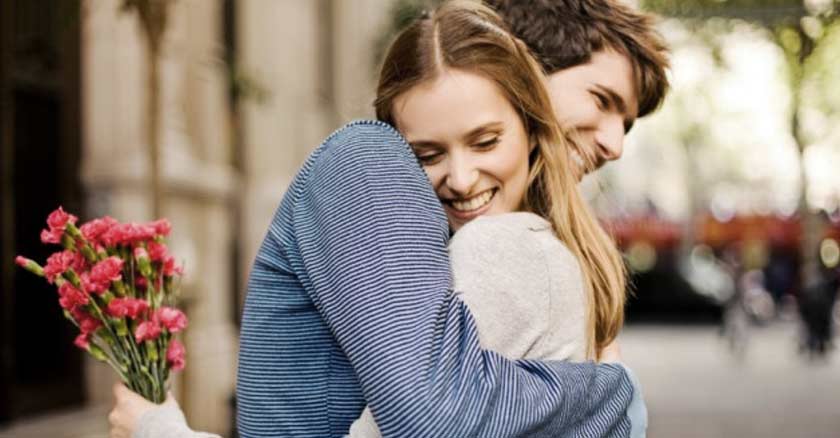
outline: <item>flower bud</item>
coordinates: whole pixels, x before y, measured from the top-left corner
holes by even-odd
[[[65,232],[71,237],[76,240],[83,240],[84,238],[80,231],[75,225],[75,224],[71,222],[67,222],[65,225]]]
[[[61,243],[64,248],[68,250],[74,250],[76,246],[75,241],[73,238],[66,234],[61,235]]]
[[[148,354],[151,361],[155,362],[159,359],[159,355],[157,347],[155,342],[150,340],[146,340],[148,341],[145,341],[146,350]]]
[[[127,336],[129,332],[128,329],[125,319],[120,318],[115,320],[115,322],[116,332],[118,336]]]
[[[94,263],[98,262],[97,255],[89,245],[83,245],[80,250],[82,254],[89,263]]]
[[[104,351],[97,345],[93,343],[89,343],[87,351],[96,359],[102,361],[107,361],[107,357]]]
[[[75,338],[74,343],[78,348],[89,351],[90,345],[88,338],[89,334],[81,333]]]
[[[139,269],[142,276],[146,277],[150,277],[152,274],[152,269],[148,252],[143,247],[137,247],[134,251],[134,256],[138,264]]]
[[[21,256],[17,256],[15,260],[16,264],[29,271],[39,276],[44,277],[44,273],[43,268],[34,261],[30,259]]]

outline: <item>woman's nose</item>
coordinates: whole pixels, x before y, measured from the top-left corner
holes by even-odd
[[[470,194],[478,179],[479,172],[475,166],[470,161],[467,157],[451,157],[446,178],[446,185],[455,195],[462,196]]]

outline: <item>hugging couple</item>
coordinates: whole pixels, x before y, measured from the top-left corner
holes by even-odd
[[[644,437],[647,416],[638,384],[621,360],[616,338],[622,326],[626,292],[626,273],[620,253],[579,194],[577,184],[583,175],[621,156],[624,138],[636,119],[656,110],[667,90],[667,50],[649,17],[614,0],[451,0],[417,18],[394,39],[383,61],[374,105],[377,121],[356,121],[334,132],[311,154],[288,189],[269,228],[250,275],[242,327],[237,384],[238,428],[242,437],[442,437]],[[198,438],[216,436],[190,430],[174,398],[157,407],[118,385],[116,406],[109,417],[112,437]]]

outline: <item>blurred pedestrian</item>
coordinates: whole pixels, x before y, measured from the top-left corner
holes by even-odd
[[[822,265],[819,272],[811,282],[803,288],[799,301],[800,314],[805,328],[805,334],[802,347],[812,356],[820,357],[825,355],[832,346],[833,328],[833,310],[840,286],[840,275],[837,269],[829,269]]]

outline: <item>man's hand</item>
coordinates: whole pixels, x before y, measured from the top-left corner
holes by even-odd
[[[131,438],[139,420],[146,412],[160,407],[130,390],[121,383],[116,383],[113,388],[115,400],[115,405],[108,417],[110,425],[110,438]],[[164,405],[177,403],[170,393],[168,394]]]

